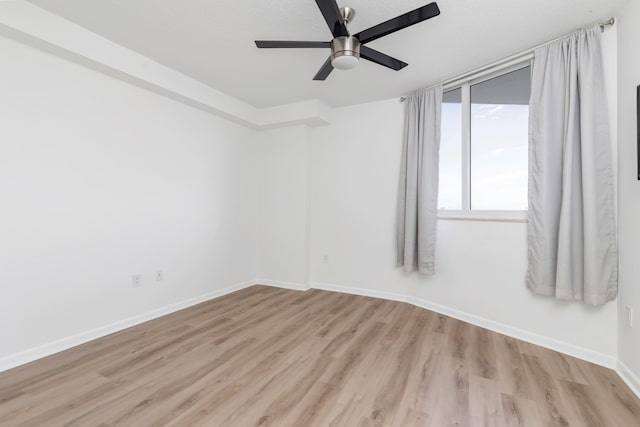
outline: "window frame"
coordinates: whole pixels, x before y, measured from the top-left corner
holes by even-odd
[[[500,67],[488,72],[484,72],[469,76],[463,80],[458,80],[451,85],[445,86],[444,93],[455,90],[461,89],[461,107],[462,111],[461,126],[462,143],[461,168],[462,174],[461,209],[451,210],[437,209],[437,220],[457,220],[511,222],[527,222],[528,210],[471,210],[471,86],[533,65],[533,59],[527,59],[514,64]]]

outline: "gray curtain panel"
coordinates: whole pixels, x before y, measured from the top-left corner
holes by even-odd
[[[595,27],[574,34],[536,50],[532,74],[532,90],[530,106],[528,257],[527,286],[536,293],[561,299],[580,300],[592,305],[601,305],[617,296],[617,251],[611,147],[599,28]]]
[[[398,202],[397,229],[397,266],[409,271],[417,270],[421,273],[430,275],[434,274],[434,260],[437,216],[438,170],[441,120],[442,86],[416,92],[405,100],[405,130]]]

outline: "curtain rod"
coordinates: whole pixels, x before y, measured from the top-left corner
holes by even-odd
[[[567,34],[510,56],[502,58],[488,65],[476,68],[448,79],[436,84],[425,87],[428,88],[441,84],[446,89],[454,86],[466,80],[470,75],[485,75],[494,72],[497,68],[501,68],[516,64],[525,60],[533,58],[533,53],[536,49],[557,41],[562,39],[576,32],[574,31]],[[609,19],[598,24],[602,32],[604,32],[605,28],[614,25],[616,21],[614,17]],[[408,98],[405,96],[400,97],[400,101],[403,102]]]

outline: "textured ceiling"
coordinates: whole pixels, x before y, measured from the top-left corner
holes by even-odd
[[[440,16],[372,42],[369,46],[410,64],[398,73],[364,60],[355,70],[333,72],[325,82],[312,81],[313,76],[328,56],[328,49],[308,49],[258,50],[253,43],[254,39],[330,40],[330,34],[314,0],[108,0],[32,0],[33,3],[154,60],[258,107],[272,106],[316,98],[335,106],[361,103],[397,96],[519,51],[615,14],[625,0],[439,0]],[[357,16],[348,28],[354,33],[428,3],[430,0],[338,0],[339,5],[356,8]]]

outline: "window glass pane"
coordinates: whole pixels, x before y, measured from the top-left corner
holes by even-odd
[[[528,150],[528,125],[530,86],[530,67],[521,69],[471,86],[471,210],[527,210]]]
[[[441,127],[441,136],[439,166],[439,182],[438,209],[457,210],[462,209],[462,168],[461,164],[462,160],[462,122],[461,89],[460,88],[447,92],[443,96]]]

